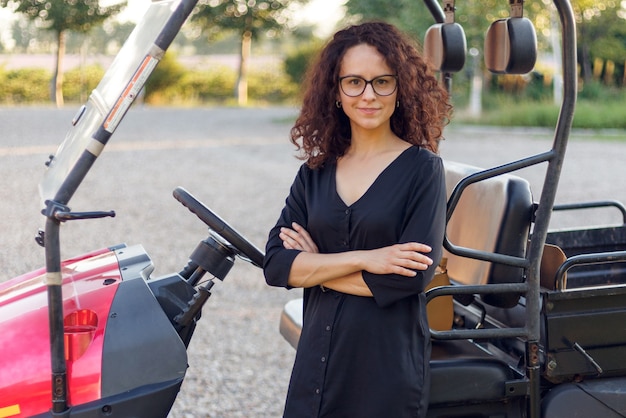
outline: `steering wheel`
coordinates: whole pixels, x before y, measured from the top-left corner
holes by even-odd
[[[201,220],[215,233],[232,245],[237,252],[237,255],[261,269],[263,265],[264,254],[253,244],[245,238],[210,209],[181,187],[177,187],[173,192],[173,196],[193,213]]]

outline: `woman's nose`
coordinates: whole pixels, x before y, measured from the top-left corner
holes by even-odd
[[[376,94],[374,91],[373,86],[371,83],[367,83],[364,90],[362,94],[362,97],[366,99],[370,99],[376,98]]]

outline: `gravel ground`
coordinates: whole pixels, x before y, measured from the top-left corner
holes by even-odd
[[[122,243],[143,244],[155,263],[157,276],[181,269],[194,247],[207,234],[204,225],[170,196],[174,188],[181,184],[262,249],[267,232],[276,219],[300,162],[294,158],[287,134],[297,110],[291,108],[235,109],[230,108],[160,109],[137,107],[131,111],[70,204],[77,211],[115,209],[118,217],[67,224],[62,231],[62,255],[68,257],[96,248]],[[224,282],[216,285],[189,349],[189,370],[180,394],[171,412],[170,417],[280,417],[294,351],[278,334],[278,319],[284,302],[301,294],[297,290],[287,291],[266,286],[260,271],[239,261]],[[0,264],[4,267],[0,277],[2,281],[43,265],[43,252],[32,238],[43,223],[37,189],[47,155],[53,152],[63,138],[76,109],[30,108],[0,108]],[[563,203],[585,200],[616,199],[626,203],[626,191],[622,180],[626,175],[626,132],[576,132],[573,136],[564,167],[557,201]],[[544,130],[495,129],[449,126],[441,151],[444,158],[485,167],[548,150],[552,134]],[[619,223],[621,219],[615,211],[603,210],[591,215],[571,214],[554,217],[556,227],[585,223]],[[520,175],[530,180],[537,200],[543,168],[523,170]]]

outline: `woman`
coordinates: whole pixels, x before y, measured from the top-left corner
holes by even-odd
[[[337,33],[324,49],[309,74],[301,112],[291,132],[291,140],[302,152],[305,163],[299,170],[276,226],[270,231],[264,266],[266,281],[273,286],[304,288],[304,309],[303,326],[286,401],[284,417],[425,417],[428,400],[430,343],[423,290],[433,276],[440,258],[445,224],[445,183],[441,160],[435,153],[451,108],[445,91],[438,84],[414,45],[394,27],[385,23],[373,22],[347,28]]]

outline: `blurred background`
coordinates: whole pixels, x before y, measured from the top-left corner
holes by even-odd
[[[396,0],[393,7],[385,0],[201,0],[148,84],[143,97],[144,103],[155,106],[205,106],[216,105],[241,106],[297,104],[302,79],[308,64],[333,31],[346,25],[372,19],[381,19],[396,24],[419,42],[433,21],[421,0]],[[83,102],[96,84],[151,0],[60,0],[50,1],[0,0],[0,105],[20,105],[38,103],[70,104]],[[561,94],[560,65],[561,60],[560,39],[556,12],[547,0],[527,0],[523,14],[534,22],[537,31],[539,55],[534,71],[524,75],[493,75],[485,71],[481,54],[485,31],[491,22],[509,15],[509,2],[500,0],[472,1],[456,1],[456,20],[466,31],[468,52],[464,70],[455,75],[453,93],[457,120],[466,123],[508,126],[555,126]],[[601,129],[626,129],[625,85],[626,41],[626,3],[612,0],[572,0],[577,22],[580,87],[578,109],[574,122],[574,128]]]

